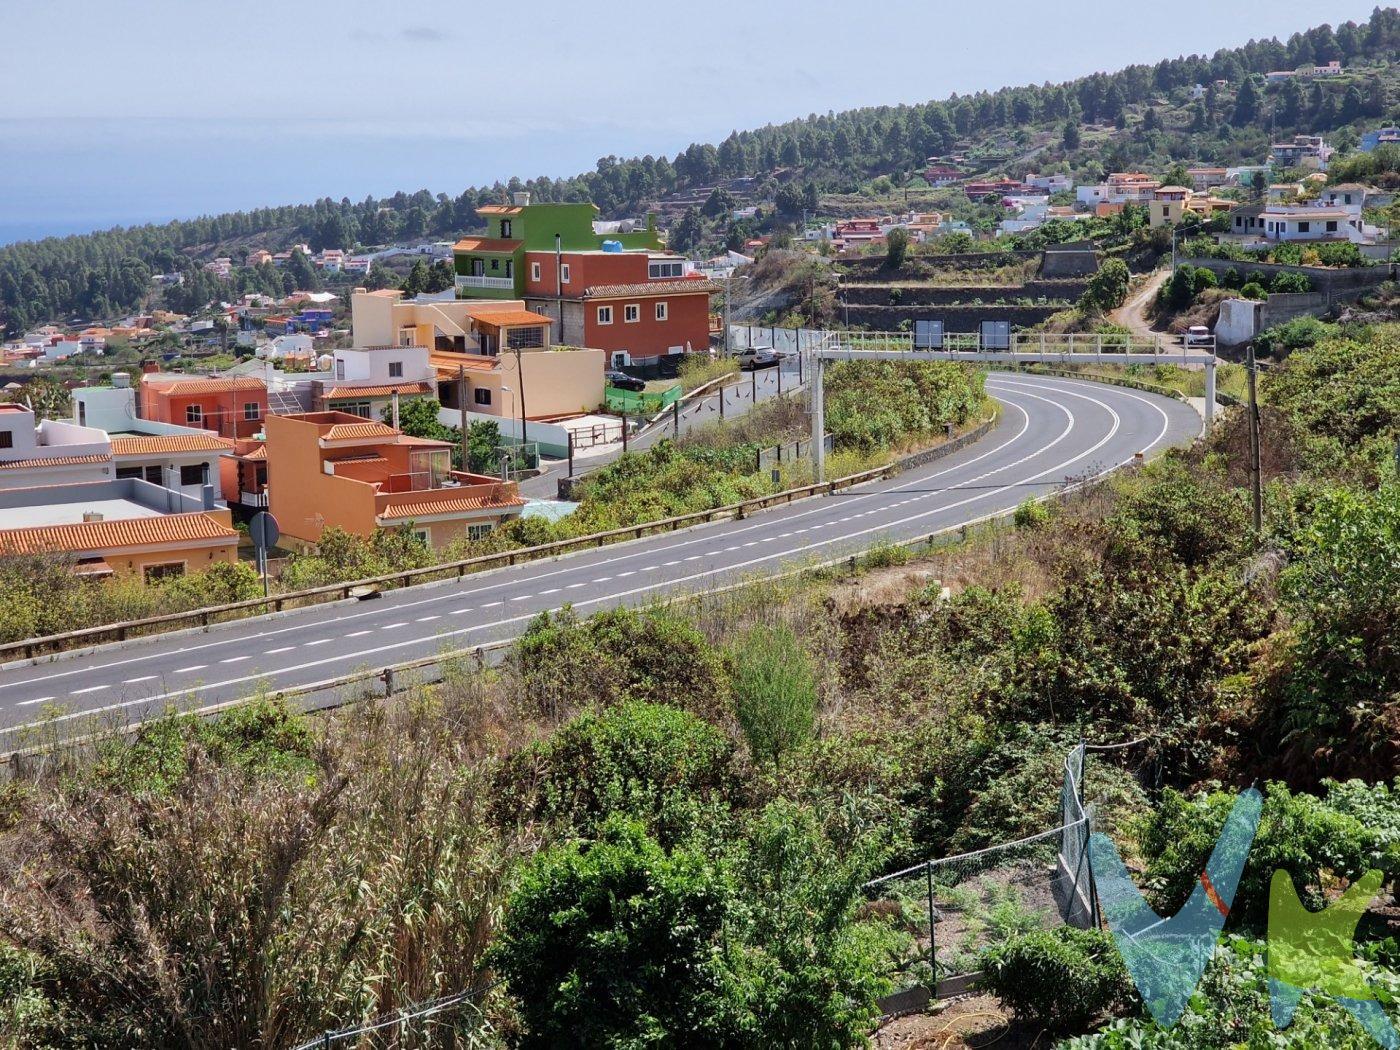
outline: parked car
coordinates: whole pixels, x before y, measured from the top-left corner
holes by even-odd
[[[607,370],[605,374],[605,380],[608,385],[618,389],[636,392],[643,392],[647,386],[645,381],[616,370]]]
[[[1183,344],[1186,348],[1199,347],[1209,348],[1214,345],[1214,338],[1209,328],[1202,325],[1195,325],[1188,328],[1183,337]]]
[[[754,348],[741,351],[734,356],[741,370],[753,370],[776,366],[780,363],[781,357],[771,349],[763,348]]]

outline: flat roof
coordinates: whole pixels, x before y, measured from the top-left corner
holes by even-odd
[[[110,499],[91,499],[65,503],[38,503],[26,506],[8,506],[4,508],[5,527],[9,529],[82,523],[84,512],[95,512],[101,514],[104,520],[122,520],[163,516],[162,512],[145,506],[139,502],[122,498]]]

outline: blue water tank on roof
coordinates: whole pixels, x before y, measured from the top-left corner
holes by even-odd
[[[602,251],[606,252],[621,253],[624,249],[622,243],[616,240],[603,240],[601,247]]]

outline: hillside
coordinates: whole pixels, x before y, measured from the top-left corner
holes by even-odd
[[[149,301],[153,273],[193,272],[201,261],[223,253],[239,259],[251,247],[279,249],[303,239],[313,248],[376,245],[399,240],[452,237],[476,226],[475,208],[515,190],[527,189],[540,201],[592,199],[606,216],[623,216],[659,206],[676,221],[671,244],[686,251],[750,233],[701,224],[699,212],[715,182],[727,179],[745,197],[791,218],[827,195],[869,193],[872,179],[888,181],[875,189],[919,188],[925,158],[957,152],[971,168],[1015,175],[1031,169],[1085,173],[1183,161],[1226,163],[1260,159],[1271,137],[1296,131],[1327,132],[1342,151],[1354,146],[1360,129],[1393,115],[1400,36],[1400,13],[1379,7],[1365,23],[1315,27],[1286,40],[1254,41],[1242,47],[1136,66],[1053,85],[1025,85],[912,105],[882,106],[818,115],[732,134],[719,144],[693,144],[673,157],[603,158],[594,170],[568,179],[512,179],[458,194],[398,193],[385,199],[330,200],[16,244],[0,249],[0,328],[12,334],[44,321],[111,318]],[[1263,73],[1334,60],[1344,63],[1346,74],[1308,87],[1264,85]],[[255,274],[239,270],[227,291],[238,293],[256,285]],[[1206,85],[1203,98],[1189,97],[1196,84]]]

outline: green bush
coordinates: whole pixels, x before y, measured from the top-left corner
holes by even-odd
[[[1051,518],[1050,506],[1045,502],[1028,498],[1016,507],[1013,518],[1015,526],[1020,529],[1032,530],[1040,528],[1049,522]]]
[[[732,690],[734,711],[754,758],[778,766],[785,754],[810,739],[814,731],[817,705],[817,686],[810,660],[789,626],[780,624],[773,626],[758,625],[744,634],[730,652]]]
[[[1266,298],[1268,293],[1264,286],[1257,281],[1252,280],[1244,284],[1240,290],[1243,297],[1252,300],[1262,300]]]
[[[1271,282],[1270,291],[1277,293],[1305,293],[1311,291],[1312,287],[1311,281],[1306,274],[1294,271],[1282,271],[1275,274]]]
[[[984,952],[982,986],[1012,1008],[1020,1018],[1055,1032],[1065,1032],[1081,1027],[1124,1002],[1130,991],[1127,970],[1108,932],[1063,927],[1021,935]]]

